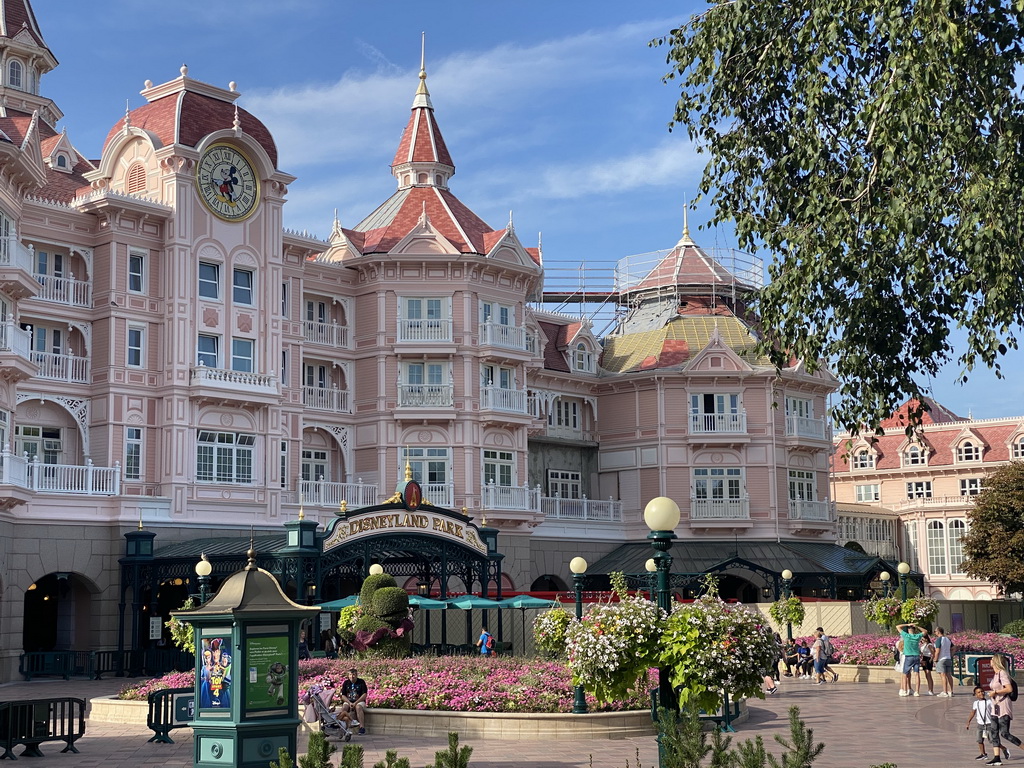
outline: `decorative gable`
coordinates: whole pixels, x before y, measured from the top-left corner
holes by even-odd
[[[689,363],[684,368],[688,371],[707,371],[740,372],[752,371],[754,369],[722,340],[717,328],[715,328],[707,345],[693,356]]]

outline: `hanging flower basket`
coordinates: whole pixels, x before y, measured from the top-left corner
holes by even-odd
[[[533,625],[533,633],[536,647],[538,651],[559,656],[566,655],[566,629],[573,620],[573,616],[561,606],[557,606],[536,616]]]
[[[881,598],[874,598],[865,602],[863,607],[865,618],[874,623],[890,628],[900,623],[903,604],[897,597],[883,597]]]
[[[930,625],[938,615],[939,609],[939,605],[937,601],[931,598],[923,597],[916,597],[910,599],[903,603],[901,611],[901,617],[904,622],[912,623],[918,625]]]
[[[792,596],[790,597],[781,599],[773,603],[769,609],[769,614],[773,621],[780,626],[789,623],[796,627],[802,625],[805,617],[805,607],[798,597]]]

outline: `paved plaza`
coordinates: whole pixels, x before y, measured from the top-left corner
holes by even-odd
[[[780,752],[772,737],[787,734],[788,707],[799,706],[802,716],[826,748],[815,764],[824,768],[865,768],[890,761],[902,768],[977,766],[973,731],[964,730],[971,703],[970,688],[960,687],[955,698],[898,697],[895,685],[855,683],[813,686],[806,681],[784,679],[778,695],[751,704],[751,719],[739,727],[736,739],[763,736],[771,752]],[[656,766],[656,744],[653,738],[575,742],[474,740],[463,742],[473,747],[472,768],[556,768],[564,765],[585,768],[630,768]],[[188,729],[173,731],[174,745],[146,743],[152,733],[143,727],[88,722],[86,736],[77,743],[80,753],[60,754],[61,744],[43,745],[44,758],[29,760],[37,768],[184,768],[192,765],[192,740]],[[92,681],[37,681],[0,686],[0,701],[67,695],[86,698],[114,693],[124,684],[123,679]],[[370,768],[390,748],[411,759],[412,766],[424,766],[433,760],[433,752],[448,745],[443,739],[375,736],[371,733],[352,740],[365,745],[365,768]],[[1013,747],[1012,759],[1003,764],[1024,766],[1024,750]]]

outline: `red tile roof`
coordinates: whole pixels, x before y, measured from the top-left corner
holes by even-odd
[[[569,373],[570,369],[562,351],[567,346],[568,332],[568,326],[539,320],[539,325],[547,338],[547,342],[544,348],[544,369]]]
[[[21,30],[23,26],[27,28],[34,41],[42,47],[47,48],[30,4],[27,0],[0,0],[2,7],[2,20],[3,24],[2,37],[14,38]]]
[[[8,109],[7,117],[0,117],[0,128],[11,140],[15,145],[21,145],[32,122],[32,115]],[[37,128],[41,141],[56,135],[52,127],[42,120],[37,120]]]
[[[425,209],[432,225],[457,248],[460,253],[486,253],[485,235],[495,232],[486,223],[464,205],[449,191],[433,187],[412,187],[399,190],[355,227],[366,234],[362,253],[388,252],[416,227]]]
[[[436,162],[455,167],[434,116],[433,110],[427,107],[414,107],[404,131],[394,158],[392,166],[410,162]]]
[[[946,423],[956,421],[963,421],[962,417],[958,416],[939,403],[930,398],[914,399],[912,398],[899,407],[890,417],[882,422],[881,426],[886,429],[904,428],[910,423],[909,411],[920,404],[925,408],[921,421],[922,424],[931,424]]]
[[[961,443],[961,435],[967,427],[976,437],[963,437],[976,445],[983,444],[982,458],[985,464],[1008,461],[1012,458],[1008,445],[1009,441],[1020,428],[1018,424],[987,425],[983,423],[966,421],[951,424],[947,427],[931,428],[920,434],[928,451],[927,465],[907,469],[921,470],[931,467],[949,467],[956,464],[956,449]],[[907,441],[906,435],[901,431],[870,438],[876,453],[876,470],[900,469],[902,465],[901,449]],[[841,450],[835,454],[837,468],[841,471],[850,469],[848,459]],[[979,473],[988,472],[989,468],[979,466]]]
[[[131,125],[151,132],[157,136],[164,145],[179,143],[195,148],[207,134],[219,130],[233,127],[235,104],[190,91],[179,91],[132,110],[130,114]],[[272,136],[264,124],[246,110],[239,108],[239,120],[243,131],[253,137],[267,153],[276,169],[278,159],[277,150]],[[104,143],[104,149],[124,127],[123,119],[112,127]]]
[[[70,202],[78,195],[87,193],[90,189],[90,183],[84,178],[83,174],[95,169],[87,162],[80,159],[70,174],[45,167],[46,181],[43,187],[33,193],[36,196],[43,199],[66,203]]]
[[[629,290],[640,290],[677,285],[696,285],[731,284],[736,280],[729,271],[706,253],[694,245],[679,244],[673,249],[638,283]]]

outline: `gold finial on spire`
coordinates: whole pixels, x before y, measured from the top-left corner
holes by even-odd
[[[468,515],[468,508],[465,506],[464,505],[461,509],[463,515],[466,516]]]
[[[487,521],[486,516],[482,516],[481,521],[482,527],[487,527]]]
[[[405,469],[405,479],[407,482],[413,480],[413,473],[409,459],[407,458]]]
[[[143,513],[142,508],[140,505],[139,511],[139,515],[138,530],[141,531],[143,530]]]
[[[426,83],[427,74],[425,68],[425,32],[421,32],[421,63],[419,75],[419,82],[413,104],[413,108],[422,107],[432,108]]]
[[[347,500],[342,499],[339,506],[339,512],[343,515],[347,514]]]
[[[304,495],[300,490],[300,507],[298,515],[298,520],[305,520],[304,505]]]
[[[679,245],[694,245],[688,226],[688,211],[689,203],[684,204],[683,215],[684,222],[683,223],[683,227],[682,236],[679,242]]]

